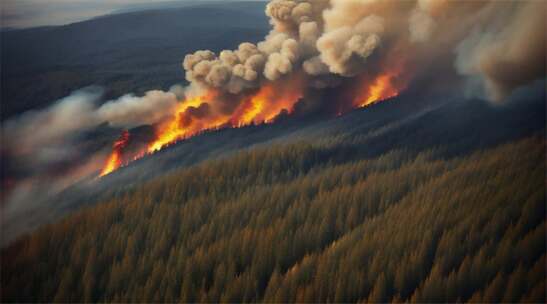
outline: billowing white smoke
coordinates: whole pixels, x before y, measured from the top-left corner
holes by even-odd
[[[17,170],[16,174],[17,181],[9,189],[5,189],[6,209],[2,210],[8,218],[15,214],[24,213],[31,205],[57,192],[83,178],[90,176],[103,166],[107,151],[90,154],[90,151],[82,151],[82,146],[89,144],[81,140],[81,136],[104,123],[120,128],[126,128],[159,122],[172,112],[177,102],[177,97],[174,92],[153,91],[148,92],[142,97],[127,95],[106,103],[101,106],[96,105],[103,92],[97,89],[85,89],[75,92],[43,110],[27,112],[16,118],[6,121],[2,127],[2,158]],[[9,174],[5,178],[11,178],[9,168],[3,168],[5,174]]]
[[[321,61],[328,66],[330,72],[345,76],[352,76],[357,75],[360,71],[361,65],[375,50],[381,44],[381,36],[384,31],[384,22],[383,18],[373,15],[368,15],[353,26],[344,26],[325,33],[321,36],[317,42],[317,48],[320,54]]]
[[[324,9],[328,7],[328,1],[321,0],[315,1],[298,1],[274,0],[267,4],[266,11],[273,28],[263,41],[256,44],[247,42],[240,44],[237,50],[228,50],[220,52],[218,56],[210,51],[198,51],[185,57],[183,66],[186,71],[186,78],[191,82],[206,87],[218,89],[237,94],[245,90],[259,87],[263,81],[274,81],[301,68],[302,61],[318,55],[315,45],[322,27],[321,14]]]
[[[456,65],[459,73],[482,79],[482,87],[488,91],[488,96],[494,100],[502,99],[518,86],[545,75],[545,34],[543,21],[545,17],[545,4],[541,1],[475,1],[419,0],[413,1],[381,0],[271,0],[265,9],[273,28],[263,41],[256,44],[242,43],[236,51],[221,51],[218,56],[210,51],[199,51],[185,57],[183,65],[186,71],[187,80],[198,87],[209,88],[236,94],[261,86],[265,82],[277,80],[290,73],[303,72],[308,76],[310,86],[332,79],[337,80],[341,77],[351,77],[364,73],[371,73],[368,64],[371,56],[375,56],[375,64],[395,47],[405,50],[397,55],[411,61],[413,54],[420,58],[436,56],[444,52],[458,52]]]
[[[150,91],[140,98],[133,95],[125,95],[116,100],[107,102],[99,107],[95,104],[102,95],[99,89],[77,91],[62,99],[44,110],[28,112],[14,119],[7,121],[4,126],[5,141],[11,143],[9,148],[19,154],[32,153],[35,159],[45,147],[61,146],[64,150],[67,145],[67,141],[79,132],[89,130],[103,123],[107,123],[114,127],[129,128],[145,124],[153,124],[162,120],[171,113],[177,102],[177,97],[173,92]]]

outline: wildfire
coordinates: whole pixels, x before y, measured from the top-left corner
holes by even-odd
[[[291,112],[295,104],[301,96],[299,91],[300,83],[296,80],[293,85],[281,90],[276,90],[274,84],[262,86],[257,93],[249,97],[230,115],[215,112],[215,110],[210,108],[209,103],[217,96],[212,92],[203,96],[188,99],[180,103],[171,119],[158,127],[156,131],[156,138],[148,147],[148,152],[153,153],[178,140],[190,137],[203,131],[216,129],[222,127],[240,127],[253,124],[266,123],[270,123],[283,111]],[[208,109],[206,117],[194,118],[190,114],[203,107]]]
[[[300,84],[296,80],[293,85],[277,91],[273,84],[264,86],[255,94],[246,98],[234,112],[230,115],[219,113],[209,105],[217,95],[213,92],[204,95],[187,99],[179,104],[171,118],[156,127],[155,133],[156,138],[147,145],[146,153],[153,153],[174,142],[197,134],[203,131],[216,129],[222,127],[240,127],[252,124],[271,123],[282,111],[291,112],[301,95],[298,89]],[[122,153],[130,134],[125,132],[114,145],[113,151],[100,175],[103,176],[119,168],[122,164]],[[145,153],[138,153],[137,159],[142,157]],[[203,111],[205,114],[195,114]],[[194,115],[202,115],[197,117]]]
[[[271,123],[283,112],[292,113],[297,102],[302,96],[302,78],[295,77],[290,81],[286,81],[282,85],[274,83],[265,84],[253,95],[240,97],[244,98],[230,115],[214,107],[218,92],[212,91],[200,96],[189,98],[179,103],[170,119],[163,122],[155,127],[155,139],[148,143],[145,149],[138,154],[135,159],[142,157],[147,153],[153,153],[176,141],[188,138],[204,131],[227,127],[241,127],[253,124]],[[374,79],[367,87],[363,94],[359,94],[353,105],[355,107],[363,107],[371,104],[397,95],[399,91],[394,81],[397,74],[393,73],[386,73]],[[122,153],[127,144],[129,138],[129,134],[126,130],[114,145],[113,151],[100,175],[103,176],[117,169],[123,164]],[[346,111],[340,111],[339,115]]]
[[[392,73],[388,73],[378,76],[368,88],[364,97],[359,98],[357,103],[358,107],[364,107],[372,104],[382,100],[397,96],[399,94],[399,90],[397,88],[394,83],[394,79],[397,75]]]
[[[159,150],[166,145],[182,138],[189,136],[190,129],[188,127],[181,124],[180,117],[191,107],[199,107],[213,96],[209,95],[207,96],[200,96],[188,99],[182,102],[178,105],[172,118],[160,126],[156,132],[157,137],[148,147],[148,152],[152,153]]]
[[[236,110],[230,122],[230,126],[239,127],[249,125],[251,124],[268,123],[272,122],[282,111],[292,112],[295,104],[301,96],[298,90],[287,88],[282,91],[277,91],[275,87],[266,85],[260,89],[257,93],[241,105],[239,109]]]
[[[250,124],[254,122],[256,117],[264,110],[264,99],[261,93],[251,98],[245,103],[241,106],[243,112],[239,118],[235,115],[234,119],[232,124],[241,127]]]
[[[121,135],[115,142],[113,145],[113,150],[106,163],[100,174],[101,177],[106,175],[112,172],[117,169],[123,164],[122,159],[122,153],[124,149],[127,145],[129,141],[130,135],[128,131],[123,131]]]

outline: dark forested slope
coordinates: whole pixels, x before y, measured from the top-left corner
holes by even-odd
[[[208,160],[227,157],[241,150],[303,142],[315,144],[335,139],[340,145],[332,148],[344,152],[340,157],[344,162],[374,158],[391,151],[403,148],[413,154],[436,148],[440,156],[446,158],[466,155],[474,151],[488,148],[531,136],[543,136],[545,124],[545,87],[541,84],[507,104],[494,106],[482,100],[466,99],[462,97],[431,96],[426,98],[404,93],[400,96],[364,109],[358,109],[341,117],[331,118],[312,115],[307,117],[290,117],[272,124],[211,131],[180,142],[152,155],[141,159],[100,179],[93,179],[73,186],[57,196],[43,200],[38,197],[34,203],[36,207],[25,211],[6,215],[2,222],[2,246],[46,223],[51,223],[85,206],[110,199],[111,194],[130,191],[141,184],[158,176]]]
[[[130,192],[112,196],[108,200],[26,237],[2,252],[2,301],[41,302],[111,301],[258,302],[344,302],[367,301],[377,302],[409,300],[419,302],[462,301],[485,302],[545,302],[545,139],[533,136],[455,157],[446,157],[442,147],[415,152],[401,147],[372,158],[347,157],[353,154],[352,146],[363,144],[359,136],[352,139],[335,137],[312,143],[306,141],[240,152],[224,159],[212,160],[155,179]]]

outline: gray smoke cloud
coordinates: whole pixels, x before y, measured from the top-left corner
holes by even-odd
[[[455,68],[461,75],[467,76],[480,86],[490,100],[499,101],[509,95],[515,88],[545,76],[545,3],[541,1],[497,1],[491,0],[462,2],[443,0],[419,0],[413,1],[381,0],[271,0],[265,10],[273,29],[262,41],[255,44],[247,42],[241,44],[237,50],[226,50],[217,54],[204,50],[186,56],[183,66],[186,71],[186,77],[194,86],[237,94],[259,87],[266,82],[279,80],[290,74],[304,72],[308,77],[307,86],[328,86],[329,79],[336,79],[336,83],[340,83],[340,77],[349,78],[365,73],[376,73],[379,69],[371,69],[369,61],[373,61],[375,66],[379,66],[378,61],[393,57],[394,48],[404,49],[396,55],[412,62],[412,57],[425,58],[448,52],[456,52]]]

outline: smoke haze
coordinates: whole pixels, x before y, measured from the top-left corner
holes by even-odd
[[[96,106],[102,95],[102,90],[98,88],[87,88],[73,93],[69,96],[58,101],[50,107],[40,111],[30,111],[16,118],[4,122],[2,129],[3,143],[1,154],[4,166],[2,179],[6,204],[22,208],[35,197],[43,197],[57,192],[85,177],[95,174],[103,164],[111,145],[100,143],[106,139],[86,135],[107,124],[112,130],[126,129],[145,124],[153,124],[164,119],[170,114],[178,101],[174,92],[151,91],[140,97],[125,95],[116,100],[109,101],[100,106]]]
[[[129,94],[97,107],[102,92],[95,90],[78,91],[42,111],[30,111],[3,124],[4,144],[2,155],[22,172],[7,201],[24,201],[53,184],[60,189],[79,179],[99,171],[110,150],[110,144],[86,151],[79,150],[80,134],[93,130],[104,123],[113,128],[126,129],[143,125],[154,125],[157,138],[149,145],[147,153],[158,150],[165,145],[208,129],[231,127],[274,121],[278,115],[292,113],[298,108],[315,108],[309,105],[302,107],[301,102],[317,103],[322,89],[335,89],[338,97],[318,106],[337,109],[335,114],[394,96],[412,84],[412,80],[434,71],[435,58],[447,58],[459,85],[472,96],[482,96],[495,103],[501,103],[520,87],[545,77],[545,1],[441,1],[426,0],[410,1],[388,0],[271,0],[264,9],[272,27],[268,35],[259,43],[243,42],[234,50],[224,50],[218,53],[208,50],[199,50],[184,57],[182,64],[189,86],[172,88],[169,92],[151,91],[140,97]],[[72,168],[61,175],[58,169],[61,164]],[[440,82],[449,75],[432,75]],[[335,107],[333,103],[348,104],[344,107]]]

